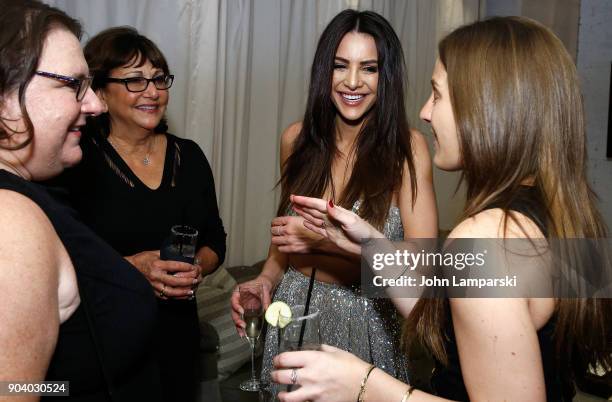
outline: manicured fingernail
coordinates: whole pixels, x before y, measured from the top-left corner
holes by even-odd
[[[198,283],[198,279],[193,279],[192,284],[194,284],[194,285]]]
[[[329,202],[329,206],[330,208],[334,208],[334,205],[333,200],[330,199]]]
[[[194,294],[194,292],[195,291],[191,290],[188,292],[188,296],[189,294],[190,296]]]

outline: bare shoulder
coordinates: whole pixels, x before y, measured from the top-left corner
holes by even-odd
[[[280,150],[280,156],[281,166],[285,162],[292,152],[294,144],[302,129],[302,122],[300,121],[291,124],[285,129],[281,135]]]
[[[49,261],[56,258],[59,240],[51,223],[40,207],[31,200],[23,195],[13,191],[5,190],[0,190],[0,204],[4,207],[0,208],[0,226],[11,229],[7,231],[0,231],[0,245],[2,252],[0,259],[0,264],[6,268],[5,264],[9,258],[17,258],[21,261],[31,261],[38,260],[46,263],[42,266],[50,266]],[[24,264],[22,269],[26,269],[30,265]],[[38,273],[44,276],[44,271]],[[56,267],[49,267],[51,270]]]
[[[429,155],[429,149],[427,141],[424,136],[419,130],[412,128],[410,131],[410,137],[411,143],[413,147],[413,153],[417,154],[418,152],[426,150]]]
[[[58,298],[60,241],[48,218],[36,204],[25,196],[12,191],[0,190],[0,227],[11,229],[0,231],[0,288],[4,299],[0,306],[0,320],[8,330],[4,331],[0,327],[0,349],[7,352],[0,361],[0,378],[14,378],[43,379],[55,345],[59,324]]]
[[[408,139],[411,143],[413,163],[419,190],[423,186],[432,184],[433,177],[432,164],[427,141],[421,132],[415,129],[411,129],[408,135]],[[402,187],[411,192],[409,189],[410,178],[411,174],[407,161],[404,161],[403,170],[403,178]]]
[[[410,129],[410,138],[412,149],[412,154],[417,175],[423,175],[428,177],[432,176],[432,165],[429,147],[427,141],[422,133],[415,129]],[[407,163],[405,166],[405,171],[407,171]]]
[[[448,238],[540,238],[544,237],[542,233],[534,222],[523,214],[512,210],[509,217],[501,208],[494,208],[485,210],[470,218],[464,220],[453,229]]]
[[[302,129],[302,122],[298,121],[293,123],[286,128],[283,132],[281,136],[281,146],[291,147],[300,133]]]

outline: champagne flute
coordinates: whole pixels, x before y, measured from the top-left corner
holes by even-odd
[[[251,348],[251,378],[241,383],[240,390],[255,392],[260,390],[260,381],[256,378],[255,374],[254,355],[256,343],[260,335],[263,325],[263,287],[261,283],[252,283],[239,286],[240,300],[240,304],[244,310],[243,317],[242,317],[246,324],[245,331],[247,339]]]

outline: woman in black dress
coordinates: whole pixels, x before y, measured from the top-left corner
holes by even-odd
[[[85,47],[85,56],[94,77],[92,87],[103,103],[106,113],[89,120],[81,143],[84,155],[82,163],[67,173],[64,179],[70,189],[71,198],[86,223],[143,273],[155,291],[159,306],[159,346],[155,353],[159,356],[164,400],[169,401],[190,401],[194,399],[198,378],[197,361],[199,346],[199,330],[194,291],[202,275],[210,273],[223,262],[225,251],[225,234],[218,210],[212,171],[206,158],[197,143],[168,134],[164,116],[173,78],[163,55],[155,44],[132,28],[118,27],[106,30],[91,38]],[[160,253],[173,225],[190,225],[199,231],[195,264],[160,260]]]
[[[2,1],[0,17],[0,144],[0,291],[0,381],[69,381],[69,388],[51,387],[55,391],[53,399],[87,402],[118,401],[161,401],[158,372],[152,345],[157,312],[155,298],[147,282],[134,267],[75,217],[75,212],[60,200],[59,194],[31,181],[45,180],[60,174],[64,168],[78,163],[82,156],[79,141],[86,116],[100,114],[104,107],[90,88],[91,78],[79,42],[81,31],[80,24],[59,10],[32,0]],[[18,400],[38,401],[38,396],[21,394]],[[14,398],[4,393],[2,400]]]

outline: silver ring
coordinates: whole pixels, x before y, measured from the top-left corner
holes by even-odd
[[[290,382],[294,385],[297,383],[297,369],[295,368],[293,368],[291,374]]]

